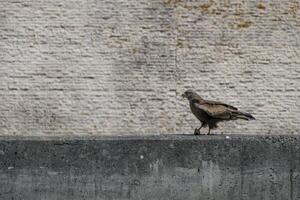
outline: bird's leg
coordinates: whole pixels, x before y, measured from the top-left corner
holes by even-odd
[[[207,134],[208,135],[210,135],[210,128],[209,126],[209,130]]]
[[[200,135],[200,130],[203,126],[203,123],[201,123],[201,126],[197,129],[195,129],[194,134],[195,135]]]
[[[201,125],[198,129],[198,130],[200,134],[200,130],[203,126],[203,123],[201,123]]]
[[[200,135],[200,133],[199,129],[196,128],[194,131],[194,135]]]

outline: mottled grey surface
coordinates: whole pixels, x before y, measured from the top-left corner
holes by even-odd
[[[169,136],[100,137],[44,137],[40,138],[34,137],[0,137],[0,199],[7,200],[84,200],[124,200],[128,199],[135,200],[248,200],[295,200],[300,199],[300,157],[299,153],[300,143],[300,136],[242,136],[238,135],[222,136],[216,136],[167,135]]]
[[[193,88],[205,98],[227,102],[253,114],[258,120],[250,123],[242,122],[230,122],[222,127],[217,133],[237,133],[258,134],[299,133],[300,103],[300,49],[299,45],[300,29],[300,5],[298,1],[288,0],[237,1],[233,0],[216,1],[188,0],[85,0],[30,0],[24,1],[2,0],[0,4],[0,135],[92,134],[96,135],[185,133],[193,131],[199,124],[189,111],[187,103],[181,99],[180,94],[188,88]]]

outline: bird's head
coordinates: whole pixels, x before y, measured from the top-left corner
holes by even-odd
[[[190,89],[186,91],[182,94],[183,99],[184,98],[187,98],[189,100],[195,99],[200,97],[197,93]]]

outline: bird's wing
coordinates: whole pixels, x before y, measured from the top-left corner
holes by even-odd
[[[239,109],[235,107],[221,102],[208,100],[205,100],[205,103],[215,105],[222,105],[229,108],[234,110],[238,110]]]
[[[205,102],[203,103],[195,103],[195,106],[200,109],[204,111],[210,116],[213,118],[220,119],[225,119],[223,120],[230,119],[231,115],[231,114],[230,107],[226,106],[227,105]],[[235,110],[237,108],[231,108],[231,109]]]

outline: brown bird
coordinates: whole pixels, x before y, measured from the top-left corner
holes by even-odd
[[[251,114],[244,112],[238,110],[237,108],[227,104],[221,102],[205,100],[198,95],[197,93],[192,90],[188,90],[181,96],[188,99],[192,113],[196,116],[198,120],[200,120],[201,124],[200,128],[196,129],[195,130],[194,135],[198,135],[200,134],[200,130],[203,126],[204,127],[208,126],[209,129],[207,134],[210,134],[210,130],[213,129],[218,128],[217,123],[221,121],[226,121],[239,119],[248,120],[253,120],[255,119]]]

